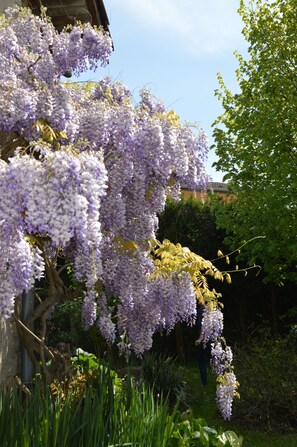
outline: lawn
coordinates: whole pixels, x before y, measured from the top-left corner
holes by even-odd
[[[215,401],[215,378],[210,371],[208,375],[209,381],[208,387],[203,387],[200,382],[199,369],[197,364],[184,367],[180,367],[184,375],[184,379],[187,383],[189,396],[187,398],[194,417],[202,417],[207,421],[208,425],[217,428],[221,427],[225,431],[230,430],[234,431],[239,435],[243,437],[243,447],[297,447],[297,433],[293,434],[282,434],[272,429],[266,432],[251,430],[240,425],[240,421],[236,420],[236,413],[232,421],[224,421],[218,412]]]

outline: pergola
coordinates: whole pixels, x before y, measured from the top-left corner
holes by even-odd
[[[63,27],[69,24],[74,24],[78,21],[83,22],[88,22],[92,25],[102,26],[107,31],[109,31],[109,22],[103,1],[101,0],[23,0],[22,3],[31,8],[34,14],[39,14],[42,6],[47,8],[47,13],[51,18],[54,25],[58,31],[61,31]]]

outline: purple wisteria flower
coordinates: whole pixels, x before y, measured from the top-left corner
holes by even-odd
[[[1,88],[2,92],[0,102],[0,129],[6,131],[14,131],[24,134],[28,139],[34,135],[34,122],[39,118],[43,117],[49,120],[50,124],[57,130],[67,130],[76,119],[72,112],[72,101],[69,101],[69,94],[66,99],[63,88],[59,83],[60,77],[69,70],[78,75],[89,67],[93,69],[101,65],[106,65],[112,50],[112,42],[109,34],[102,30],[94,29],[88,24],[81,27],[74,27],[70,33],[65,29],[59,34],[48,19],[34,15],[29,11],[16,6],[6,10],[6,18],[0,31],[0,56]],[[47,105],[51,100],[53,109],[52,113],[47,112]],[[50,101],[46,98],[45,91],[49,91]]]
[[[97,302],[98,294],[94,291],[88,291],[90,292],[85,292],[84,296],[82,312],[83,321],[87,329],[91,327],[95,322],[97,318]]]
[[[106,65],[112,49],[111,39],[109,34],[88,25],[76,25],[72,29],[58,33],[48,18],[34,16],[29,10],[16,7],[7,10],[0,29],[0,62],[1,84],[0,107],[0,131],[13,132],[22,139],[22,146],[11,153],[8,161],[0,161],[0,224],[1,315],[11,316],[15,297],[44,274],[44,263],[50,260],[54,266],[57,253],[71,263],[76,280],[80,281],[85,292],[83,311],[86,326],[97,323],[104,337],[110,341],[115,340],[115,331],[124,336],[123,342],[140,355],[151,347],[153,334],[160,329],[171,330],[178,321],[192,322],[195,318],[196,300],[190,277],[186,274],[174,273],[167,278],[152,279],[153,261],[147,248],[149,241],[155,239],[158,226],[158,215],[164,208],[167,195],[178,197],[181,182],[198,185],[204,178],[203,162],[206,151],[206,141],[203,132],[194,134],[188,125],[184,124],[146,89],[140,91],[140,103],[135,106],[131,93],[127,87],[106,77],[96,84],[66,84],[61,82],[62,75],[69,70],[77,75],[88,69]],[[117,297],[117,329],[102,294],[97,293],[97,283],[101,283],[110,296]],[[212,337],[221,329],[213,325]]]
[[[232,413],[232,406],[238,384],[237,385],[236,377],[233,371],[229,372],[225,372],[223,376],[221,376],[216,390],[216,402],[219,409],[222,415],[225,420],[230,420]]]
[[[206,308],[203,315],[201,333],[201,339],[204,346],[209,342],[213,342],[219,337],[220,337],[223,331],[223,314],[221,310],[217,308],[213,309]]]
[[[150,251],[150,242],[155,240],[158,227],[158,215],[164,208],[168,196],[179,198],[181,185],[193,188],[204,185],[207,179],[204,168],[208,145],[206,134],[185,124],[147,89],[140,91],[140,103],[135,106],[131,93],[127,87],[106,77],[97,83],[75,84],[60,82],[67,70],[77,75],[88,69],[106,65],[112,50],[112,42],[109,34],[88,24],[75,26],[58,34],[49,18],[35,16],[27,9],[14,7],[8,9],[1,20],[0,35],[0,64],[1,84],[0,107],[0,131],[13,134],[22,144],[0,160],[0,317],[9,318],[13,312],[15,299],[45,275],[45,265],[57,266],[57,255],[71,264],[74,277],[84,290],[82,316],[86,328],[96,323],[106,341],[113,343],[120,336],[119,347],[126,355],[132,350],[138,355],[151,348],[154,333],[160,330],[170,331],[179,320],[192,324],[196,316],[196,295],[190,275],[186,272],[173,271],[166,276],[153,276],[154,264]],[[217,403],[224,417],[230,419],[237,384],[232,365],[232,352],[220,339],[223,329],[223,314],[215,303],[207,303],[202,325],[202,344],[212,343],[212,366],[218,378]],[[116,299],[114,307],[110,308],[107,301],[111,298]],[[116,315],[117,325],[112,319]]]

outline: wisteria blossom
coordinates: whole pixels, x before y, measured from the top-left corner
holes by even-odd
[[[178,321],[195,322],[197,297],[191,276],[187,270],[173,270],[167,275],[154,275],[155,264],[150,252],[150,241],[154,241],[158,227],[158,215],[163,209],[168,196],[179,198],[181,184],[192,188],[203,187],[208,179],[203,167],[209,148],[204,131],[194,131],[146,89],[141,90],[139,104],[134,104],[131,92],[123,84],[104,77],[97,83],[62,83],[63,76],[70,73],[78,75],[87,69],[96,69],[107,64],[112,50],[112,42],[109,34],[88,24],[76,26],[58,33],[45,15],[35,16],[26,8],[13,7],[6,10],[0,25],[0,131],[4,141],[14,142],[0,148],[0,317],[8,318],[13,314],[15,301],[45,276],[49,284],[49,305],[43,309],[48,315],[56,303],[70,298],[58,271],[57,258],[70,265],[83,302],[82,317],[86,328],[96,323],[107,342],[117,342],[119,349],[127,354],[132,350],[138,355],[151,348],[153,334],[160,330],[170,331]],[[231,417],[232,401],[236,388],[236,380],[231,366],[232,352],[218,343],[223,329],[223,315],[218,306],[207,306],[202,323],[203,344],[212,342],[212,365],[219,379],[217,402],[225,418]]]
[[[229,420],[232,414],[232,408],[234,397],[239,395],[237,391],[239,385],[234,374],[234,368],[232,363],[233,359],[233,354],[230,346],[227,346],[224,338],[219,334],[211,344],[211,358],[210,362],[212,369],[215,374],[217,379],[216,398],[217,405],[224,419]],[[202,323],[202,329],[203,327],[203,321]]]
[[[29,290],[37,279],[48,274],[58,254],[71,262],[75,278],[82,283],[83,307],[83,319],[86,327],[96,323],[109,341],[115,340],[115,322],[108,304],[109,297],[117,296],[117,332],[128,338],[131,349],[140,354],[151,347],[153,334],[161,328],[171,329],[177,321],[195,318],[196,302],[190,279],[183,275],[163,282],[149,279],[154,265],[147,251],[147,241],[154,238],[158,225],[157,215],[164,207],[167,195],[177,195],[181,183],[198,186],[206,181],[203,164],[207,151],[207,143],[204,133],[194,133],[146,89],[140,91],[140,103],[135,105],[131,94],[127,87],[106,77],[94,85],[61,82],[63,74],[69,72],[78,75],[88,68],[94,69],[106,65],[113,47],[109,33],[82,24],[58,33],[49,20],[42,14],[39,18],[26,9],[14,7],[7,10],[2,20],[0,31],[0,60],[1,82],[0,109],[0,131],[19,137],[20,146],[7,154],[3,152],[0,166],[1,258],[1,317],[12,315],[15,298],[24,290]],[[59,293],[63,293],[63,286],[58,286]]]
[[[226,345],[225,341],[220,337],[218,337],[215,342],[211,344],[211,365],[216,375],[219,376],[223,374],[226,370],[228,371],[231,369],[231,365],[233,360],[233,355],[232,351],[230,347]]]
[[[234,398],[237,393],[238,384],[234,372],[230,371],[231,372],[225,372],[223,375],[219,376],[219,379],[216,391],[216,402],[219,409],[222,415],[225,420],[230,420],[232,413],[232,406]]]
[[[217,338],[221,336],[223,331],[223,315],[222,311],[218,308],[214,308],[214,309],[210,306],[205,308],[203,315],[201,330],[201,341],[205,347],[208,342],[214,342]]]
[[[199,340],[205,346],[210,345],[211,349],[211,357],[210,364],[217,380],[216,399],[217,405],[224,419],[230,419],[232,414],[232,406],[234,397],[238,395],[237,390],[239,385],[234,374],[234,368],[232,363],[233,359],[233,354],[230,346],[227,346],[225,339],[222,337],[223,329],[223,314],[219,306],[219,302],[212,300],[208,301],[206,300],[203,307],[203,315],[201,323],[201,327]]]

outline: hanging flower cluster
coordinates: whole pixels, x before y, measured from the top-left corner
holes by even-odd
[[[239,396],[237,391],[239,384],[234,373],[234,368],[232,364],[233,358],[233,354],[231,348],[227,346],[225,340],[222,336],[223,328],[223,313],[217,306],[213,307],[213,300],[210,305],[206,306],[203,315],[201,326],[202,343],[206,346],[207,343],[210,343],[211,349],[211,359],[210,364],[217,378],[216,399],[217,405],[223,417],[228,420],[231,418],[232,412],[232,406],[234,398]]]
[[[205,347],[209,344],[211,348],[211,366],[217,378],[217,394],[216,399],[219,410],[225,419],[230,419],[232,412],[232,404],[235,396],[239,397],[237,390],[239,385],[234,374],[232,362],[233,358],[232,350],[226,343],[222,336],[223,330],[223,315],[220,301],[221,295],[214,289],[208,287],[207,276],[214,277],[219,280],[230,282],[230,276],[227,272],[222,273],[209,261],[190,251],[187,247],[183,247],[179,244],[173,244],[166,239],[162,244],[158,243],[154,251],[154,270],[151,276],[158,287],[165,285],[166,291],[168,282],[173,278],[181,284],[181,278],[190,282],[192,288],[186,293],[181,291],[180,296],[183,302],[185,314],[178,314],[183,306],[174,307],[179,300],[168,296],[165,308],[167,313],[165,321],[168,329],[168,322],[172,321],[172,325],[181,320],[186,320],[190,323],[195,320],[196,309],[192,311],[192,320],[186,318],[187,314],[186,309],[189,309],[193,294],[199,302],[202,313],[202,319],[199,340]],[[157,289],[159,298],[163,299],[167,296]]]
[[[201,327],[201,341],[205,347],[208,342],[213,342],[219,337],[220,337],[223,331],[223,314],[220,308],[213,308],[206,307],[203,313],[203,317]]]
[[[224,418],[224,419],[230,420],[232,413],[232,406],[234,398],[239,396],[237,391],[239,384],[234,373],[234,368],[232,364],[233,358],[233,354],[231,348],[227,346],[225,341],[222,337],[218,337],[211,345],[211,366],[217,377],[216,402]]]
[[[171,329],[178,320],[189,321],[195,317],[196,299],[190,276],[184,273],[166,278],[152,278],[154,264],[148,248],[158,226],[157,214],[164,208],[166,196],[178,196],[181,183],[194,187],[205,183],[206,177],[203,166],[207,152],[207,140],[203,132],[195,133],[180,121],[173,111],[167,111],[163,103],[154,99],[147,89],[140,91],[140,103],[134,106],[130,91],[119,82],[112,82],[108,77],[95,84],[62,83],[61,78],[68,70],[77,75],[87,68],[95,69],[106,64],[113,46],[109,34],[88,25],[80,25],[58,33],[48,18],[35,16],[27,9],[15,7],[7,10],[0,22],[0,131],[19,136],[20,147],[3,156],[0,165],[0,284],[1,290],[0,315],[6,317],[12,315],[15,298],[30,287],[45,274],[50,281],[57,253],[72,263],[75,278],[83,285],[83,317],[86,327],[96,323],[107,340],[114,341],[117,333],[138,355],[151,347],[153,334],[161,328]],[[63,286],[51,288],[51,293],[63,294]],[[114,297],[118,298],[113,308],[110,303]],[[117,314],[117,328],[113,318]]]

